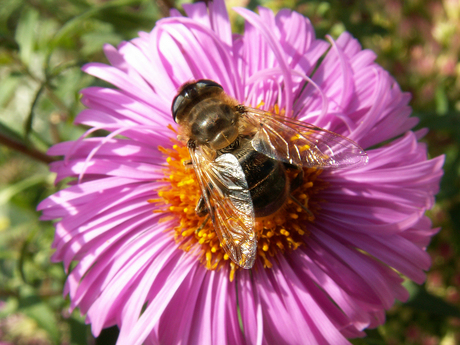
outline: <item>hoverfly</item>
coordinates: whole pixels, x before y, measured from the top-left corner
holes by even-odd
[[[179,139],[186,142],[202,194],[195,210],[200,217],[209,214],[221,245],[232,261],[243,268],[250,269],[254,264],[257,252],[257,236],[255,232],[255,218],[271,215],[283,206],[290,194],[303,183],[303,167],[329,169],[360,166],[367,163],[368,157],[364,150],[352,140],[319,127],[239,104],[224,92],[222,86],[213,81],[204,79],[183,84],[172,103],[172,115],[174,120],[180,127]],[[288,171],[293,171],[297,174],[295,178],[289,178]]]

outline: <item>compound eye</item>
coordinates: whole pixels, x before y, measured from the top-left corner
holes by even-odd
[[[184,111],[193,99],[207,95],[209,95],[215,92],[219,92],[223,90],[222,86],[211,80],[203,79],[195,82],[188,83],[184,84],[177,95],[174,99],[172,103],[171,110],[174,121],[177,123],[177,116],[182,117],[181,112]]]
[[[205,79],[201,79],[203,80],[199,80],[196,82],[197,88],[213,87],[217,87],[223,90],[222,86],[219,84],[211,80]]]
[[[182,94],[178,94],[174,99],[172,105],[172,115],[175,122],[177,123],[176,118],[177,113],[178,111],[182,106],[184,104],[185,98]]]

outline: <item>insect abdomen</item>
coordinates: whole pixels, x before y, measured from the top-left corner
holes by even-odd
[[[245,174],[248,185],[251,195],[256,218],[257,217],[264,217],[273,214],[283,205],[287,198],[289,193],[289,184],[284,166],[281,162],[272,159],[254,150],[249,141],[240,148],[232,152],[238,159]]]

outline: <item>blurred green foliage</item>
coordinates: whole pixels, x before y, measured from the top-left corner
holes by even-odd
[[[83,108],[79,100],[79,90],[90,85],[104,85],[100,81],[82,73],[80,67],[90,61],[107,62],[101,50],[104,43],[116,45],[137,36],[137,31],[150,31],[158,19],[166,15],[169,6],[181,7],[182,2],[135,0],[2,0],[0,10],[0,145],[0,197],[0,341],[16,344],[96,344],[79,312],[68,313],[69,301],[61,297],[66,276],[61,265],[49,263],[54,230],[49,222],[40,222],[35,208],[38,202],[58,189],[46,165],[51,159],[44,154],[52,144],[78,138],[85,130],[72,124],[74,118]],[[377,52],[379,62],[397,79],[402,89],[412,93],[414,114],[420,118],[419,128],[427,127],[431,129],[425,139],[431,156],[446,154],[445,174],[435,208],[429,213],[436,227],[442,227],[429,249],[433,262],[426,284],[420,287],[408,282],[411,299],[407,304],[398,303],[388,312],[387,323],[375,330],[369,330],[367,338],[354,340],[354,344],[460,344],[460,194],[459,190],[460,158],[460,65],[458,60],[460,49],[460,4],[458,0],[427,1],[423,0],[327,1],[231,0],[228,5],[246,6],[254,10],[259,4],[276,10],[288,7],[309,17],[316,29],[318,38],[330,34],[335,37],[345,30],[351,32],[363,45]],[[231,13],[237,28],[242,21]]]

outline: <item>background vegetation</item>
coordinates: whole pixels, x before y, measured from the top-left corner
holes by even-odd
[[[61,298],[65,276],[61,264],[50,264],[51,248],[54,230],[50,222],[39,222],[39,215],[35,210],[37,203],[58,189],[47,167],[50,158],[44,154],[49,147],[58,142],[75,139],[85,130],[71,123],[81,109],[79,90],[90,85],[104,85],[99,81],[82,73],[80,67],[89,61],[106,61],[101,48],[104,43],[116,44],[137,36],[137,31],[150,31],[158,19],[167,15],[169,6],[181,8],[181,1],[125,0],[2,0],[0,7],[0,257],[0,342],[11,344],[110,344],[110,337],[116,337],[116,330],[106,331],[98,340],[94,339],[78,312],[68,313],[69,300]],[[445,174],[435,208],[429,213],[436,227],[443,227],[428,249],[434,263],[424,286],[406,283],[412,297],[406,305],[399,303],[388,312],[387,323],[375,330],[368,330],[368,338],[355,340],[355,344],[460,344],[460,194],[459,190],[460,156],[460,65],[458,60],[460,47],[460,2],[456,0],[403,0],[259,1],[228,1],[229,6],[240,5],[255,9],[259,4],[277,10],[286,6],[309,17],[316,28],[318,38],[330,33],[335,38],[344,30],[350,31],[367,48],[373,49],[378,55],[378,62],[393,74],[403,89],[412,92],[414,115],[421,119],[418,128],[427,127],[431,129],[426,139],[431,157],[446,153]],[[236,27],[241,27],[242,21],[234,17]]]

